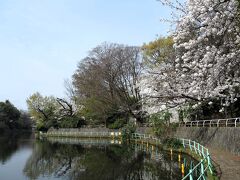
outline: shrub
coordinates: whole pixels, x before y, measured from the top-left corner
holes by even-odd
[[[131,138],[132,132],[133,134],[136,130],[136,125],[134,123],[130,122],[126,125],[126,126],[122,128],[122,136],[123,140],[126,140]]]
[[[163,145],[169,148],[177,149],[181,147],[182,147],[182,143],[179,139],[173,138],[167,138],[163,140]]]
[[[125,119],[121,118],[118,118],[115,122],[109,125],[108,124],[108,128],[113,129],[118,129],[122,128],[125,124]]]
[[[155,134],[158,136],[165,135],[167,131],[165,130],[169,129],[170,119],[172,115],[169,111],[162,111],[151,115],[148,120],[151,125],[152,125],[154,133]]]

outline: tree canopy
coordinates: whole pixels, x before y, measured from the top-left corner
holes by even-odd
[[[0,102],[0,129],[4,130],[17,129],[27,129],[31,128],[31,122],[30,118],[26,112],[18,110],[9,100],[4,101],[6,102]]]
[[[144,56],[145,64],[148,66],[152,67],[157,66],[166,61],[170,59],[173,59],[174,54],[174,50],[173,46],[174,42],[172,37],[168,36],[170,37],[162,37],[143,45],[142,48]]]
[[[57,98],[53,96],[43,96],[39,93],[37,92],[30,96],[27,100],[27,101],[29,112],[33,119],[35,120],[37,129],[40,130],[45,131],[52,127],[55,128],[69,128],[80,127],[83,123],[84,125],[83,119],[76,113],[78,113],[74,103],[61,98]]]
[[[151,97],[150,102],[154,102],[155,106],[161,104],[172,107],[179,106],[190,103],[196,108],[206,101],[210,105],[217,100],[220,104],[219,112],[224,112],[228,107],[237,103],[240,96],[240,38],[239,17],[239,3],[235,0],[227,0],[223,1],[213,0],[204,1],[200,0],[187,1],[186,5],[178,3],[172,3],[166,0],[161,0],[164,4],[169,6],[179,12],[180,16],[176,21],[176,29],[172,35],[174,43],[173,46],[175,55],[173,56],[172,63],[169,63],[169,58],[164,56],[164,51],[161,55],[157,54],[158,57],[164,57],[160,64],[151,69],[145,76],[140,84],[144,90],[141,93],[146,97]],[[158,41],[149,43],[146,53],[154,61],[156,53],[151,54],[151,52],[159,52],[158,48],[165,45],[164,41]],[[149,54],[149,49],[151,50]]]
[[[141,58],[140,49],[137,47],[126,46],[117,44],[110,44],[104,43],[90,51],[89,55],[80,62],[77,70],[73,77],[73,83],[75,87],[79,103],[83,106],[82,114],[90,120],[92,119],[96,123],[106,123],[116,120],[116,118],[121,118],[125,119],[130,116],[135,118],[140,121],[142,120],[139,90],[137,85],[141,72]]]

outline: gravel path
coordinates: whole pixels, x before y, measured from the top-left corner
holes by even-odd
[[[225,151],[215,149],[211,148],[208,148],[211,156],[215,164],[216,163],[218,165],[217,170],[219,171],[220,179],[223,180],[240,180],[240,156],[237,156]]]

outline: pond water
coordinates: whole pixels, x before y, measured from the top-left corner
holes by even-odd
[[[80,139],[58,138],[52,138],[39,140],[35,140],[31,134],[12,134],[8,135],[0,135],[0,180],[54,180],[58,179],[65,180],[136,180],[182,179],[181,167],[182,162],[185,166],[185,171],[188,172],[189,166],[197,163],[197,161],[187,155],[180,154],[180,163],[179,160],[179,154],[163,151],[154,146],[143,144],[137,144],[133,143],[129,144],[123,144],[119,140],[93,139]]]

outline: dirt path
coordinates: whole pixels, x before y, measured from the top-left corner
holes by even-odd
[[[217,168],[220,173],[221,180],[240,180],[240,156],[238,156],[231,154],[228,152],[211,148],[208,148],[211,156],[214,162],[219,165],[220,168]]]

